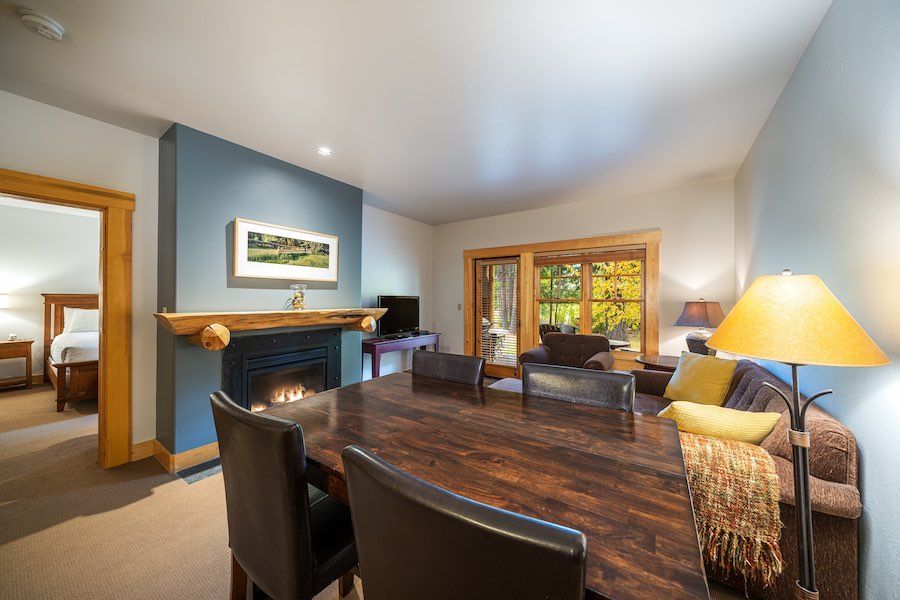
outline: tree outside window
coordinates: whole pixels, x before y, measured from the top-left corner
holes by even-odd
[[[629,348],[638,351],[642,349],[642,329],[644,300],[643,295],[643,260],[626,260],[624,261],[598,262],[591,264],[592,279],[591,300],[591,333],[601,334],[612,340],[625,341],[629,342]]]
[[[581,261],[542,265],[539,269],[537,302],[539,324],[570,325],[582,333],[603,335],[612,340],[627,342],[630,350],[641,352],[643,345],[644,293],[644,262],[642,258],[616,257],[620,260],[597,261],[595,255],[584,256]],[[583,322],[582,315],[591,317],[588,322]]]
[[[567,324],[579,329],[582,292],[582,264],[554,264],[540,267],[539,290],[539,322],[558,326],[563,324]]]

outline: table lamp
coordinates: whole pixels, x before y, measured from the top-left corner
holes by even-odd
[[[717,328],[725,317],[719,302],[707,302],[701,297],[698,302],[690,301],[685,303],[683,311],[674,325],[679,326],[697,327],[698,329],[686,335],[686,342],[689,350],[694,353],[715,355],[715,351],[708,348],[707,342],[711,334],[706,328]]]
[[[804,600],[819,598],[815,582],[814,552],[810,501],[808,452],[810,437],[805,425],[807,408],[818,398],[832,392],[827,390],[816,393],[804,400],[800,399],[798,367],[804,365],[859,367],[885,365],[891,362],[816,275],[793,275],[789,269],[779,275],[757,277],[707,342],[709,347],[743,356],[781,362],[790,365],[792,374],[791,399],[770,383],[765,383],[785,400],[789,408],[791,425],[788,431],[788,440],[792,446],[797,525],[799,573],[795,597]]]

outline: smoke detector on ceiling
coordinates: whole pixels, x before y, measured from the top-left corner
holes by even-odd
[[[25,8],[19,8],[18,13],[23,25],[36,34],[48,39],[60,42],[65,34],[65,29],[60,23],[49,17],[31,9]]]

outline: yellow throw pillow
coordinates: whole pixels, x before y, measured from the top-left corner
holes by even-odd
[[[722,405],[730,385],[737,361],[724,359],[688,352],[683,352],[680,358],[676,369],[665,390],[664,397],[671,401],[685,401],[718,406]]]
[[[679,431],[759,445],[771,432],[781,417],[781,413],[767,412],[750,412],[709,405],[704,405],[690,402],[676,401],[661,411],[658,416],[675,420]]]

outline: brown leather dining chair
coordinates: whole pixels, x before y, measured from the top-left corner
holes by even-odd
[[[254,599],[267,596],[279,600],[309,599],[340,577],[340,597],[346,596],[352,587],[352,571],[358,562],[349,509],[326,493],[308,484],[303,436],[300,426],[295,422],[245,410],[237,405],[224,392],[216,392],[210,397],[219,446],[225,489],[230,547],[232,552],[232,600],[246,597],[248,578],[252,586]]]
[[[524,363],[522,367],[522,392],[526,395],[531,395],[587,404],[632,412],[635,394],[635,378],[632,374],[535,363]]]
[[[387,600],[425,598],[432,600],[584,600],[587,539],[578,531],[475,502],[416,478],[357,446],[347,446],[342,454],[356,536],[366,600]]]
[[[483,385],[485,362],[484,358],[429,351],[417,350],[413,353],[412,374],[476,385]]]

